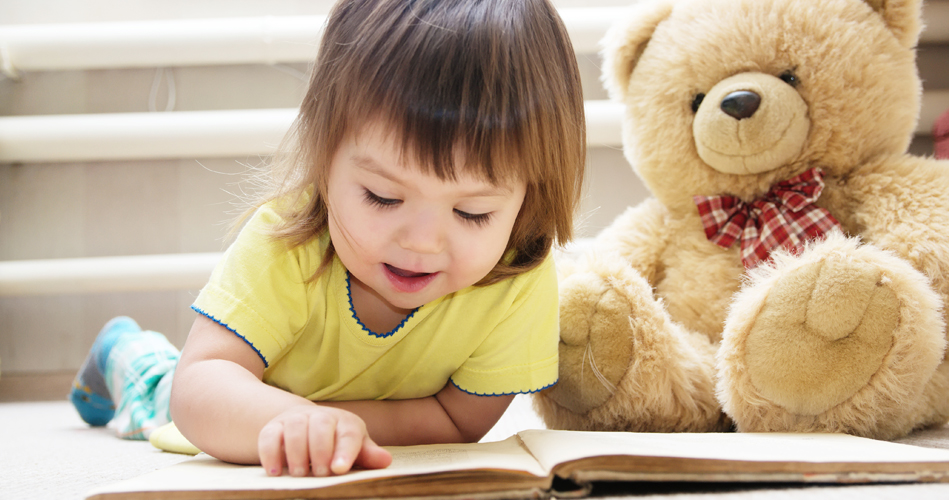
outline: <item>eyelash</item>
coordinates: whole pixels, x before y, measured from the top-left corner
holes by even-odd
[[[372,192],[367,189],[364,189],[365,197],[366,202],[371,206],[381,208],[389,208],[393,207],[401,202],[401,200],[384,198],[379,196]]]
[[[385,198],[379,196],[367,189],[363,190],[365,194],[364,198],[369,205],[380,209],[392,208],[401,203],[402,200]],[[477,227],[483,227],[489,223],[492,215],[491,213],[471,214],[454,208],[454,213],[464,221]]]
[[[491,213],[476,214],[472,214],[458,210],[459,209],[454,209],[455,214],[462,218],[466,222],[474,225],[479,228],[487,225],[490,221],[491,217]]]

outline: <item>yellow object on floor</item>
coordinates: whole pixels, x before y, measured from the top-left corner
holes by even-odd
[[[194,455],[202,452],[192,444],[182,435],[173,422],[170,422],[154,430],[149,437],[149,442],[154,446],[164,451],[183,454]]]

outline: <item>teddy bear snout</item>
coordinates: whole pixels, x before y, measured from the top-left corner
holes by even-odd
[[[734,75],[721,81],[710,89],[697,107],[692,127],[697,154],[708,166],[722,173],[742,175],[753,175],[771,171],[786,165],[803,152],[810,128],[807,104],[795,88],[776,76],[753,72]]]
[[[736,119],[740,120],[752,117],[759,107],[761,103],[761,96],[754,92],[745,90],[741,90],[730,93],[722,101],[720,107],[723,112]]]

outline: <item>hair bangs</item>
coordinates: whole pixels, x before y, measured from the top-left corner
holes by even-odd
[[[367,84],[347,88],[347,122],[351,128],[374,119],[381,119],[399,136],[403,153],[443,180],[453,180],[461,171],[497,184],[516,179],[534,183],[541,176],[530,156],[530,145],[543,135],[532,129],[527,117],[537,117],[537,102],[531,85],[520,84],[523,62],[513,50],[515,29],[508,29],[511,14],[494,2],[476,2],[459,16],[459,9],[448,6],[451,2],[415,2],[412,8],[401,14],[405,19],[387,19],[387,29],[375,30],[377,40],[354,40],[348,60],[370,62],[366,64],[352,64],[349,69],[355,73],[343,80]]]

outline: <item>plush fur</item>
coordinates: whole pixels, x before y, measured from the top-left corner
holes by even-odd
[[[921,87],[915,64],[915,47],[920,29],[920,0],[655,0],[637,3],[626,20],[617,23],[604,38],[604,80],[612,97],[626,104],[623,132],[625,155],[654,196],[618,217],[581,256],[561,260],[561,363],[559,384],[536,395],[535,405],[549,427],[565,429],[652,431],[835,431],[886,439],[949,420],[949,362],[946,358],[946,311],[949,299],[949,162],[905,154],[917,124]],[[750,203],[777,183],[816,167],[823,169],[825,188],[817,204],[830,212],[843,227],[794,254],[780,251],[749,273],[742,264],[737,244],[725,250],[707,240],[692,196],[733,194]],[[720,98],[735,90],[751,90],[763,97],[755,114],[738,120],[721,112]]]

